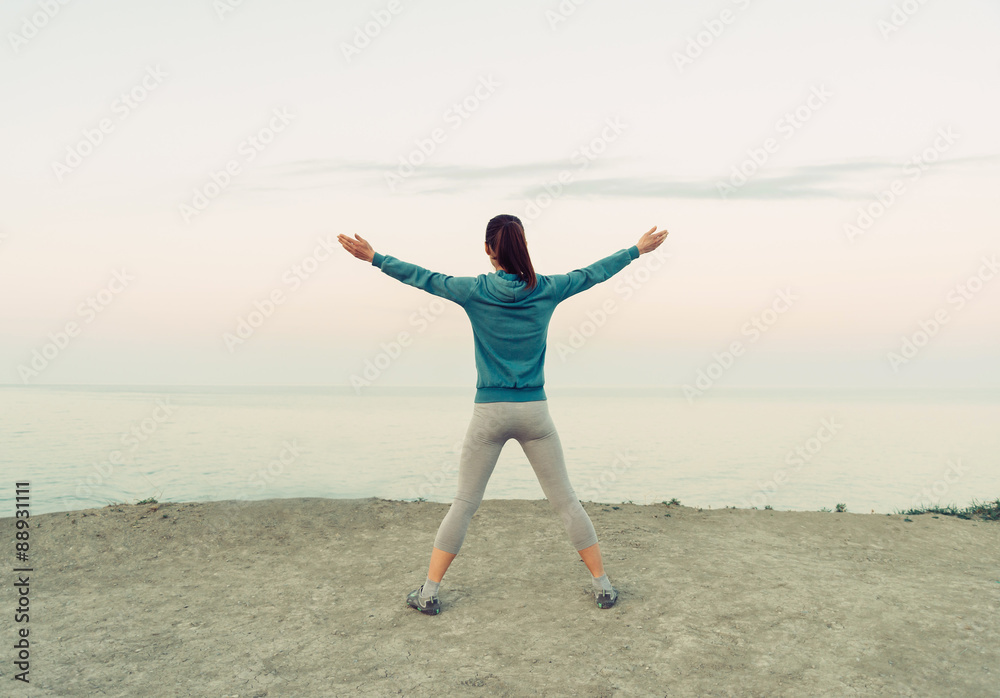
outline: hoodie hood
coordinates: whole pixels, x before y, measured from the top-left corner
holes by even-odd
[[[508,302],[515,302],[527,297],[530,293],[525,282],[516,275],[502,270],[498,270],[485,276],[487,288],[491,294],[500,300]]]

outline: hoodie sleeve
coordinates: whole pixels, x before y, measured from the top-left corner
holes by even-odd
[[[556,295],[559,301],[566,299],[612,277],[627,266],[631,261],[639,257],[639,251],[636,244],[629,248],[620,250],[609,256],[586,267],[572,271],[566,274],[553,275],[549,277],[555,283]]]
[[[405,262],[394,257],[375,252],[372,264],[388,275],[404,283],[426,291],[432,294],[452,301],[463,307],[471,294],[476,278],[472,277],[455,277],[431,271],[417,265]]]

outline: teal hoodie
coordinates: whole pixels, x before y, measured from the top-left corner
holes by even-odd
[[[529,291],[526,283],[513,273],[498,271],[473,277],[456,277],[430,271],[419,266],[376,252],[371,264],[402,282],[454,302],[463,307],[471,322],[474,335],[475,360],[478,376],[474,403],[544,401],[544,362],[549,321],[558,303],[612,277],[639,256],[638,246],[633,245],[581,269],[550,276],[536,274],[537,286]]]

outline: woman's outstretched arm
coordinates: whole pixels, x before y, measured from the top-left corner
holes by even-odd
[[[345,249],[356,257],[368,262],[390,276],[407,284],[462,305],[467,301],[475,282],[475,277],[455,277],[431,271],[417,265],[408,263],[391,256],[377,253],[367,241],[359,235],[355,234],[356,240],[341,234],[337,238]]]
[[[641,236],[637,244],[629,248],[621,250],[584,268],[575,270],[566,274],[554,275],[550,278],[556,283],[557,295],[560,301],[570,297],[612,277],[640,255],[655,250],[666,238],[668,231],[664,230],[657,232],[655,226]],[[632,253],[633,248],[637,251]]]

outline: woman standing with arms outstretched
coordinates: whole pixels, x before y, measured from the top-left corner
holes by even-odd
[[[597,607],[610,609],[618,597],[605,572],[595,529],[569,482],[559,437],[548,411],[543,372],[548,324],[557,304],[613,276],[641,254],[653,251],[666,239],[667,231],[656,231],[656,226],[641,236],[637,244],[619,251],[587,267],[564,274],[548,276],[535,274],[528,252],[523,225],[516,216],[501,214],[488,222],[484,247],[496,272],[472,277],[454,277],[432,271],[374,251],[365,238],[337,236],[344,249],[402,282],[459,304],[466,312],[473,326],[477,384],[474,409],[461,454],[456,497],[440,526],[434,542],[426,582],[407,596],[408,605],[428,615],[438,614],[441,609],[437,588],[463,543],[471,518],[478,508],[503,445],[512,437],[520,443],[549,502],[559,514],[574,546],[592,574]]]

